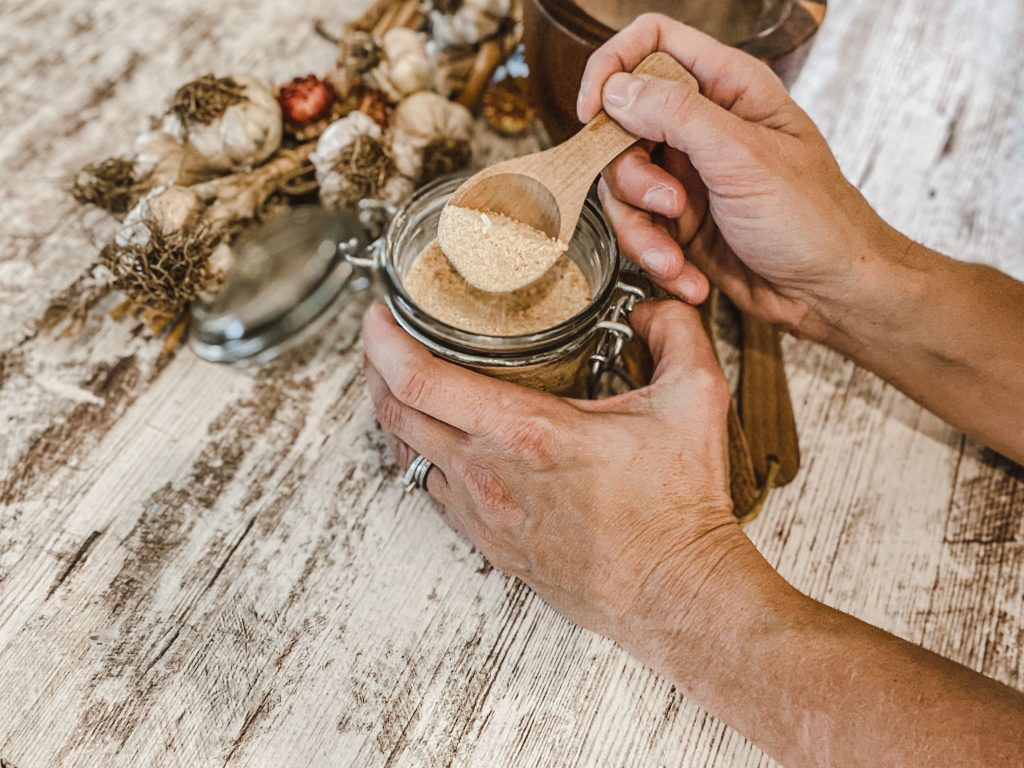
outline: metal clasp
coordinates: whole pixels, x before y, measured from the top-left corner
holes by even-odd
[[[373,270],[377,268],[381,262],[385,238],[385,231],[390,220],[396,215],[397,206],[384,201],[367,199],[359,201],[357,214],[358,219],[370,241],[368,245],[363,245],[366,241],[354,236],[347,241],[338,243],[338,254],[352,266]]]
[[[588,396],[592,398],[596,395],[602,377],[606,374],[612,374],[622,381],[633,390],[640,386],[628,373],[621,364],[621,355],[625,344],[633,339],[634,333],[632,328],[628,323],[628,318],[636,303],[650,297],[646,291],[638,286],[619,281],[615,288],[621,294],[609,308],[602,319],[595,324],[602,332],[594,352],[589,356],[590,378],[588,386]]]

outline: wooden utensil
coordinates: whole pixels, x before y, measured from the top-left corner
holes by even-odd
[[[569,140],[548,150],[498,163],[469,178],[452,196],[448,204],[481,211],[503,214],[533,227],[564,243],[571,239],[591,184],[606,164],[638,140],[602,111]],[[633,73],[682,82],[697,90],[698,86],[694,77],[669,55],[659,52],[648,56]]]

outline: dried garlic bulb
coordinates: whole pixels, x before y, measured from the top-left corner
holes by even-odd
[[[207,285],[211,276],[207,258],[221,237],[197,223],[204,207],[198,196],[188,188],[175,186],[153,189],[129,212],[113,240],[100,254],[100,264],[111,272],[114,286],[123,291],[134,301],[165,313],[175,314]]]
[[[467,165],[471,156],[470,144],[474,130],[474,118],[468,109],[435,93],[423,91],[412,95],[401,101],[394,112],[392,150],[397,168],[404,176],[422,183],[458,170]]]
[[[134,174],[136,179],[145,184],[147,188],[177,184],[185,186],[207,179],[219,172],[187,145],[182,143],[173,135],[162,130],[144,133],[136,139],[134,146]]]
[[[497,33],[505,19],[509,16],[511,9],[511,0],[463,0],[454,11],[448,10],[449,4],[436,4],[430,15],[433,38],[442,49],[447,49],[472,46]]]
[[[366,75],[367,82],[373,87],[384,92],[392,102],[396,102],[405,96],[423,90],[434,89],[436,66],[428,46],[428,39],[425,34],[406,28],[400,27],[389,30],[382,38],[381,45],[383,56],[379,64]]]
[[[180,88],[173,99],[171,107],[164,120],[164,130],[189,147],[210,170],[229,171],[257,165],[266,159],[280,147],[283,129],[281,108],[272,92],[256,79],[248,76],[219,78],[207,75]]]
[[[381,128],[371,117],[360,111],[356,111],[331,124],[320,137],[310,159],[315,168],[322,204],[329,208],[354,209],[362,199],[372,199],[399,202],[412,191],[412,183],[398,172]]]
[[[154,189],[146,195],[129,211],[115,235],[114,244],[121,246],[135,245],[142,246],[148,243],[155,233],[167,236],[190,228],[205,207],[196,192],[186,187],[176,186],[164,186]]]

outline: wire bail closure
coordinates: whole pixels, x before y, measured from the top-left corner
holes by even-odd
[[[621,294],[606,311],[604,318],[596,323],[596,327],[602,332],[594,352],[589,356],[590,376],[588,387],[588,397],[592,399],[596,396],[602,379],[607,373],[622,381],[629,389],[636,389],[641,386],[622,366],[621,355],[625,344],[633,339],[634,332],[628,321],[629,316],[637,302],[650,298],[648,292],[641,287],[619,280],[615,287]]]

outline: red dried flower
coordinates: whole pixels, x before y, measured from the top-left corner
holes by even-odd
[[[293,126],[300,127],[308,125],[327,116],[330,112],[334,99],[333,92],[328,84],[313,75],[302,78],[296,78],[281,88],[278,98],[285,121]]]
[[[376,90],[367,89],[363,91],[356,109],[368,115],[383,128],[386,129],[390,121],[390,114],[391,110],[384,93]]]

